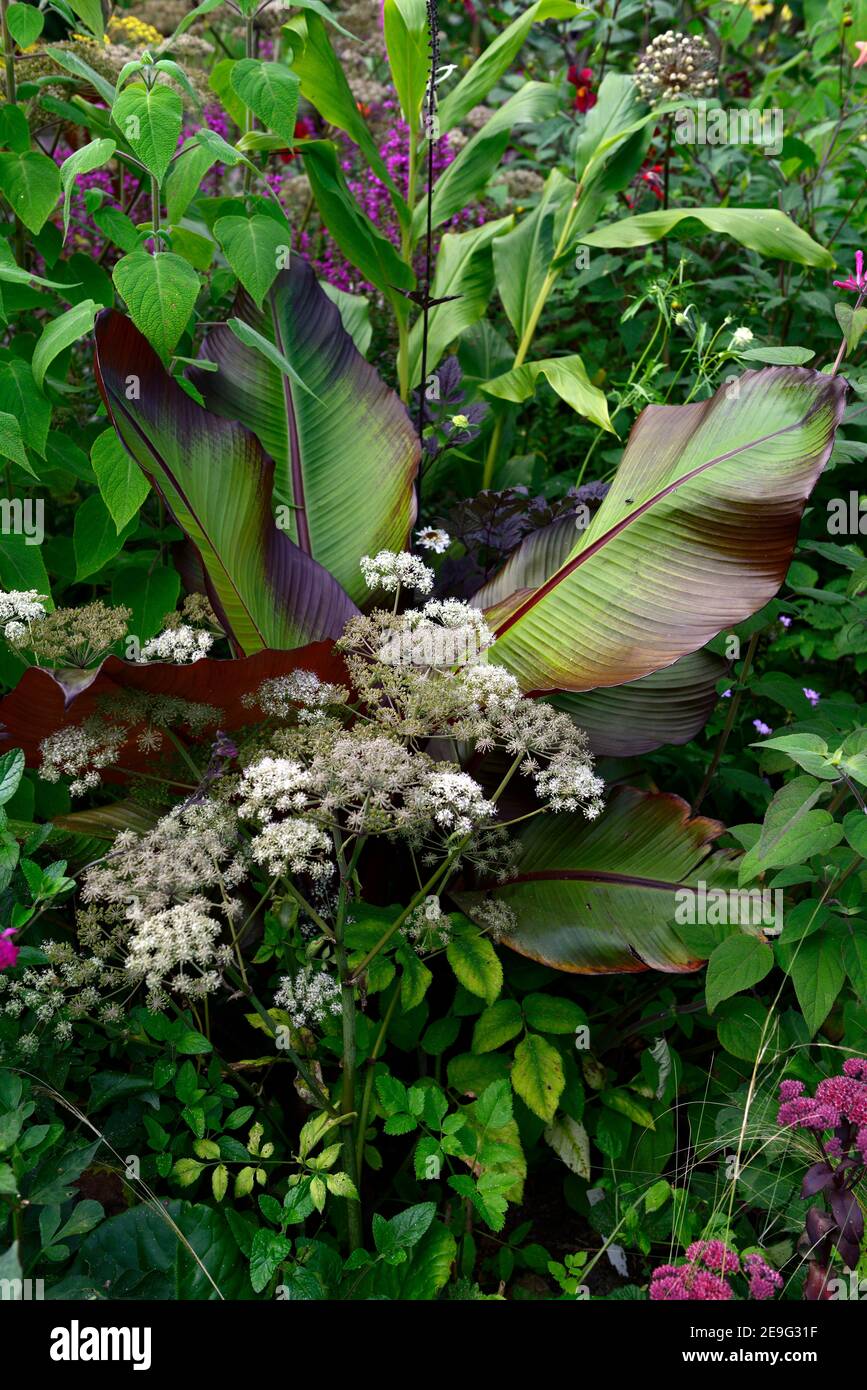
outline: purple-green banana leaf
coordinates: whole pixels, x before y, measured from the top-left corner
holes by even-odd
[[[680,406],[650,406],[639,415],[609,494],[558,568],[534,587],[496,598],[489,619],[498,637],[491,656],[511,670],[527,693],[557,690],[583,691],[635,681],[702,647],[723,629],[745,619],[769,601],[785,578],[804,505],[829,456],[846,401],[846,381],[803,368],[779,367],[745,373],[704,401]]]
[[[256,348],[244,345],[226,324],[211,330],[203,341],[202,356],[218,364],[218,372],[193,369],[190,375],[211,412],[240,422],[256,435],[275,464],[274,503],[287,509],[287,533],[298,546],[327,569],[358,604],[368,596],[359,568],[360,557],[383,549],[404,550],[415,514],[414,482],[421,453],[418,438],[402,401],[357,350],[334,304],[321,289],[308,262],[295,256],[289,269],[279,274],[259,311],[243,291],[234,306],[236,315],[274,345],[309,389],[305,392]]]
[[[509,906],[516,915],[516,927],[501,941],[519,953],[557,969],[575,973],[630,973],[653,969],[672,973],[696,970],[705,962],[692,956],[675,931],[678,890],[696,889],[702,880],[708,888],[737,888],[737,877],[726,853],[711,853],[711,844],[724,827],[705,817],[690,818],[689,806],[678,796],[626,787],[616,792],[599,820],[590,823],[578,814],[541,815],[528,823],[519,837],[522,851],[516,878],[488,892],[459,890],[451,894],[468,917],[483,921],[477,910],[490,898]]]
[[[239,422],[222,419],[200,406],[169,374],[150,345],[129,319],[114,311],[104,311],[97,320],[95,365],[98,383],[111,420],[125,446],[157,490],[198,553],[205,574],[208,593],[237,655],[248,655],[265,648],[288,649],[339,635],[356,607],[334,576],[276,525],[272,511],[274,463],[254,434]]]

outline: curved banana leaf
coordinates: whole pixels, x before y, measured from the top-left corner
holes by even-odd
[[[638,417],[610,492],[562,565],[534,590],[492,614],[497,638],[491,657],[512,671],[527,691],[596,689],[636,680],[701,647],[724,628],[744,619],[768,602],[782,583],[791,557],[804,504],[830,454],[846,400],[847,382],[803,368],[784,367],[748,372],[706,401],[682,406],[650,406]]]
[[[487,898],[508,904],[517,915],[517,928],[501,942],[519,953],[554,968],[575,973],[632,973],[651,969],[681,973],[698,969],[704,961],[692,957],[674,930],[678,888],[695,887],[701,879],[710,888],[735,888],[738,880],[726,854],[710,854],[710,844],[724,829],[719,823],[703,817],[690,818],[689,806],[677,796],[627,787],[616,793],[603,815],[594,824],[571,814],[535,818],[520,837],[523,851],[517,878],[489,893],[456,891],[452,896],[471,919]]]
[[[687,654],[668,667],[628,683],[585,692],[561,692],[551,697],[551,702],[568,713],[588,734],[592,751],[598,756],[632,757],[666,744],[686,744],[705,724],[718,698],[716,684],[727,669],[727,662],[705,650]],[[574,544],[577,532],[574,517],[565,516],[527,535],[501,569],[472,599],[474,606],[486,609],[489,621],[501,621],[563,564]]]
[[[671,665],[633,682],[586,692],[563,692],[551,697],[551,703],[568,713],[588,735],[591,749],[596,756],[633,757],[667,744],[681,745],[690,741],[705,725],[718,700],[717,683],[729,667],[723,659],[704,649],[682,657]]]
[[[244,704],[242,699],[266,680],[298,670],[311,670],[324,681],[347,685],[347,671],[330,642],[319,642],[290,651],[263,650],[250,657],[234,660],[205,658],[189,665],[128,663],[112,655],[91,671],[28,667],[15,689],[0,702],[0,751],[7,747],[21,747],[28,765],[38,766],[41,760],[39,745],[44,738],[66,726],[77,725],[97,711],[105,699],[116,699],[129,692],[167,696],[215,706],[219,711],[219,729],[230,731],[261,719],[261,712]],[[154,754],[140,751],[133,737],[123,749],[118,764],[128,770],[144,769],[153,763]],[[107,780],[123,780],[122,775],[110,768],[103,774]]]
[[[289,269],[279,274],[260,313],[243,291],[235,307],[238,316],[277,347],[309,389],[301,391],[261,353],[239,341],[225,324],[211,330],[202,344],[202,356],[218,364],[218,372],[192,370],[191,378],[211,411],[248,427],[275,463],[274,502],[289,509],[285,527],[294,543],[328,570],[356,602],[367,596],[358,564],[362,555],[405,548],[414,516],[414,482],[420,455],[419,442],[404,405],[357,350],[341,319],[339,309],[321,289],[308,262],[295,256]]]
[[[275,465],[254,434],[235,421],[226,421],[200,407],[166,371],[153,349],[129,319],[114,311],[104,311],[97,320],[95,365],[98,383],[110,418],[124,445],[157,490],[200,555],[211,600],[238,654],[250,654],[263,648],[287,649],[339,634],[356,608],[336,579],[276,526],[271,509]]]

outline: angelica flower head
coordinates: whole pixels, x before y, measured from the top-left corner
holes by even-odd
[[[73,778],[70,787],[70,795],[77,796],[100,785],[100,771],[116,762],[127,736],[126,730],[93,716],[81,724],[63,728],[45,738],[40,744],[42,760],[38,775],[43,780],[56,783],[64,773]]]
[[[25,646],[31,624],[45,615],[46,595],[40,595],[36,589],[27,591],[0,591],[0,628],[5,639],[13,646]]]
[[[380,590],[389,593],[395,593],[402,588],[411,589],[423,594],[429,593],[433,586],[435,576],[433,571],[417,557],[407,552],[393,552],[382,549],[375,557],[363,556],[360,563],[365,582],[372,591]]]
[[[171,662],[177,664],[193,663],[205,657],[213,644],[214,638],[212,634],[202,629],[195,629],[186,623],[172,628],[167,628],[143,645],[138,659],[140,663],[155,662]]]
[[[252,840],[249,850],[255,862],[265,865],[270,875],[305,874],[320,880],[330,878],[335,867],[328,859],[332,849],[330,836],[312,822],[299,817],[267,824]]]
[[[344,687],[322,681],[313,671],[299,669],[287,675],[266,679],[253,694],[242,696],[242,703],[248,707],[257,706],[265,714],[282,719],[296,715],[301,723],[321,722],[329,708],[342,706],[349,700],[349,693]]]
[[[338,980],[327,971],[307,964],[293,976],[286,976],[281,979],[279,988],[275,995],[275,1004],[286,1011],[295,1027],[299,1028],[326,1022],[329,1016],[339,1016],[341,1012],[341,989]]]

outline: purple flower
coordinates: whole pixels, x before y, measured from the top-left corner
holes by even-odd
[[[804,695],[812,706],[816,707],[820,701],[820,694],[816,690],[804,687],[803,690]]]
[[[771,735],[774,730],[760,719],[754,719],[752,722],[754,727],[760,735],[765,736]]]
[[[729,688],[721,693],[721,698],[730,698],[732,694],[732,690],[733,689]]]
[[[718,1239],[713,1239],[706,1241],[697,1241],[692,1243],[686,1251],[687,1259],[693,1262],[701,1261],[707,1268],[722,1273],[738,1273],[740,1269],[740,1262],[736,1253],[722,1241]]]
[[[778,620],[783,627],[788,629],[792,624],[792,618],[785,615],[781,615]]]

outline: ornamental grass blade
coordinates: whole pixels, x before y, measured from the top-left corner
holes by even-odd
[[[748,372],[705,401],[681,406],[650,406],[638,417],[610,492],[560,568],[531,591],[498,605],[492,614],[497,640],[491,656],[513,672],[525,691],[586,690],[637,680],[706,645],[718,632],[748,617],[771,599],[784,579],[791,557],[804,505],[829,456],[846,401],[847,382],[805,368],[781,367]]]
[[[263,648],[287,649],[339,635],[356,607],[336,579],[276,525],[273,515],[274,463],[253,433],[236,421],[225,420],[200,407],[165,370],[158,357],[130,320],[113,311],[106,311],[98,318],[96,332],[96,375],[109,415],[124,445],[162,497],[201,558],[209,596],[238,654],[248,655]]]
[[[202,345],[202,357],[218,363],[217,373],[193,371],[191,377],[211,412],[240,422],[254,433],[276,465],[274,501],[287,508],[286,530],[293,541],[333,575],[357,603],[368,597],[359,568],[360,557],[383,549],[404,550],[415,514],[414,482],[421,454],[418,440],[404,405],[357,350],[336,307],[320,287],[308,262],[295,256],[289,269],[279,274],[260,312],[243,291],[236,302],[236,315],[271,343],[309,389],[303,391],[260,352],[245,344],[224,324],[210,331]]]
[[[700,816],[691,819],[688,805],[678,796],[628,787],[616,792],[603,815],[591,824],[578,814],[536,817],[520,835],[521,853],[517,877],[489,892],[457,891],[452,895],[469,918],[477,918],[483,902],[493,900],[510,906],[518,917],[515,930],[501,939],[503,945],[556,969],[580,974],[631,973],[652,969],[674,973],[697,970],[704,960],[693,958],[675,931],[677,892],[704,882],[708,888],[736,888],[736,873],[725,854],[710,854],[712,841],[724,830],[720,823]]]

